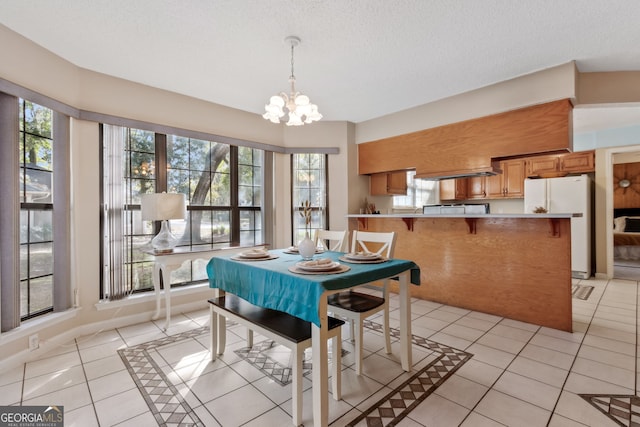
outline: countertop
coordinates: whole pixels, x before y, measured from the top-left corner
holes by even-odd
[[[422,218],[517,218],[530,219],[534,218],[547,219],[556,219],[577,217],[581,217],[582,213],[560,213],[554,214],[550,213],[542,214],[511,213],[491,214],[433,214],[411,213],[395,213],[393,214],[349,214],[345,217],[352,218],[413,218],[417,219]]]

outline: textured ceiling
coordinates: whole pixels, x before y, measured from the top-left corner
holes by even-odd
[[[295,70],[298,90],[308,95],[326,119],[360,122],[574,60],[580,72],[640,70],[640,0],[238,0],[0,0],[0,23],[80,67],[251,112],[262,114],[270,96],[287,89],[291,54],[283,39],[294,34],[303,40],[295,52]]]

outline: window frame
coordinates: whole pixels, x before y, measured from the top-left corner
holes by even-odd
[[[307,171],[316,170],[322,170],[323,182],[316,190],[323,194],[323,205],[315,204],[311,201],[311,208],[312,222],[309,228],[309,238],[314,239],[314,230],[321,229],[328,229],[329,219],[328,187],[329,183],[329,154],[322,152],[303,152],[301,153],[292,153],[290,158],[291,186],[291,233],[292,244],[297,244],[304,236],[304,228],[300,227],[301,215],[303,209],[296,195],[296,189],[302,187],[296,187],[296,178],[299,168],[297,168],[296,156],[303,155],[313,155],[322,156],[322,169],[303,169]],[[308,191],[311,192],[314,187],[308,186]]]
[[[183,221],[186,227],[192,225],[190,220],[195,212],[209,212],[213,215],[218,212],[228,212],[229,221],[229,239],[224,241],[214,241],[211,230],[211,240],[197,243],[192,240],[193,234],[189,232],[189,240],[178,245],[182,247],[199,248],[205,247],[212,248],[234,246],[239,246],[241,242],[240,217],[243,212],[250,212],[261,216],[259,236],[254,233],[254,244],[262,244],[265,240],[265,234],[263,229],[265,208],[264,203],[265,188],[263,183],[260,190],[261,197],[258,205],[239,206],[238,164],[240,147],[226,143],[174,134],[169,135],[156,132],[137,129],[146,132],[152,132],[154,136],[155,163],[150,179],[154,181],[153,187],[155,192],[167,191],[169,182],[169,170],[180,170],[189,176],[201,174],[208,171],[212,174],[223,173],[209,170],[205,164],[204,170],[193,169],[189,160],[183,168],[173,168],[170,164],[169,144],[177,138],[187,138],[187,144],[197,141],[229,145],[228,159],[229,187],[229,205],[224,205],[187,203],[187,218]],[[139,217],[140,205],[134,197],[132,187],[128,185],[125,206],[127,226],[129,230],[141,229],[139,234],[122,235],[128,240],[125,246],[127,256],[122,263],[128,266],[127,271],[128,287],[131,293],[149,292],[154,290],[152,281],[144,287],[133,288],[134,274],[141,273],[147,278],[147,270],[151,271],[153,267],[153,255],[145,252],[140,258],[140,248],[136,248],[133,239],[142,238],[149,240],[159,231],[160,221],[153,222],[150,229]],[[175,276],[185,275],[186,267],[182,267],[174,277],[171,283],[171,287],[186,286],[202,282],[207,277],[200,277],[189,267],[187,280]],[[265,162],[266,152],[263,148],[242,146],[243,149],[258,150],[262,152],[260,165],[252,165],[263,173],[266,166]],[[105,285],[105,275],[101,273],[100,288],[100,299],[110,298]],[[102,265],[106,267],[108,255],[103,242],[101,258]],[[104,181],[105,175],[101,172],[101,203],[104,207]],[[191,202],[193,194],[192,184],[187,184],[187,200]],[[105,146],[104,136],[101,125],[100,139],[103,155]],[[101,223],[103,239],[105,238],[104,219]],[[105,158],[101,156],[101,171],[104,169]],[[130,152],[131,145],[126,143],[125,153]],[[133,179],[132,175],[124,175],[124,181]],[[187,158],[191,157],[191,145],[187,149]],[[131,156],[127,156],[127,161],[131,170]],[[135,221],[142,222],[142,228],[136,226]],[[131,128],[126,126],[129,141]],[[262,175],[258,181],[264,183],[265,179]]]

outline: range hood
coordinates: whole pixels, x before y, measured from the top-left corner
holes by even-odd
[[[426,180],[441,180],[459,178],[474,177],[491,176],[501,174],[502,170],[497,167],[497,165],[492,164],[492,166],[479,168],[452,171],[432,172],[428,172],[416,170],[415,178],[418,178]]]

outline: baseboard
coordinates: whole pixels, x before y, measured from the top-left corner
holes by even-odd
[[[39,348],[35,350],[30,350],[26,348],[0,360],[0,373],[14,369],[25,363],[38,359],[62,345],[66,345],[71,341],[77,338],[110,330],[140,323],[149,322],[156,311],[148,311],[125,316],[120,316],[106,320],[78,326],[55,336],[50,336],[45,340],[41,340]],[[178,314],[187,313],[208,308],[208,304],[206,300],[176,305],[171,307],[172,317]],[[8,344],[14,340],[23,338],[24,332],[14,338],[4,336],[4,344]],[[164,316],[156,321],[161,329],[164,322]],[[31,333],[38,333],[34,329]]]

